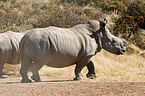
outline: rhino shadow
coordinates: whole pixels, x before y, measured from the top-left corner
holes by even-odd
[[[42,81],[40,82],[39,83],[44,82],[64,82],[75,81],[73,80],[49,80],[51,81],[47,80],[49,81]],[[23,84],[20,82],[1,82],[0,84],[20,84],[18,83]],[[39,82],[31,82],[32,83],[37,83]]]

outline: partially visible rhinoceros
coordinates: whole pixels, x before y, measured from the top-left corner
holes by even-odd
[[[21,82],[26,83],[32,81],[28,78],[27,73],[29,68],[32,72],[33,74],[32,79],[37,82],[41,81],[39,75],[38,71],[45,65],[58,68],[70,66],[74,64],[76,64],[75,72],[75,76],[74,80],[81,80],[83,79],[80,74],[81,71],[86,65],[88,69],[87,77],[92,79],[96,77],[94,65],[90,58],[96,54],[97,52],[101,51],[102,48],[112,53],[117,54],[121,54],[125,53],[126,47],[125,48],[126,44],[125,40],[118,38],[111,34],[106,26],[107,20],[102,21],[104,22],[94,20],[90,20],[87,24],[80,24],[70,28],[60,28],[52,26],[45,28],[39,28],[31,30],[23,37],[20,43],[20,49],[21,63],[22,61],[20,72],[22,78]]]
[[[2,70],[4,66],[5,63],[13,64],[17,64],[18,63],[19,53],[19,43],[21,39],[24,35],[26,32],[22,33],[12,32],[13,31],[8,31],[4,33],[1,33],[0,36],[0,77],[8,77],[8,75],[5,75],[5,74]]]

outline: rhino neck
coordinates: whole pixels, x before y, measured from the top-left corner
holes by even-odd
[[[86,24],[86,26],[89,31],[91,35],[90,34],[91,38],[94,38],[96,42],[96,43],[98,46],[97,51],[96,49],[96,53],[101,51],[102,47],[102,34],[99,29],[98,31],[97,31],[90,27],[90,24]]]
[[[97,52],[100,52],[102,48],[102,39],[100,34],[98,32],[97,35],[94,31],[93,34],[95,38],[95,40],[98,45]]]

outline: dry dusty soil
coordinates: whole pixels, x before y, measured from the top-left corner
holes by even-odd
[[[9,77],[11,78],[0,79],[0,96],[145,96],[145,82],[97,82],[94,80],[75,81],[72,81],[72,78],[68,77],[41,77],[42,81],[42,82],[23,83],[19,83],[21,79],[21,77]]]

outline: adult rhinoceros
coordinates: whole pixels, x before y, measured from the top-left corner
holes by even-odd
[[[23,33],[19,33],[10,31],[6,31],[8,32],[2,33],[0,35],[0,77],[8,77],[8,75],[5,75],[5,74],[2,70],[4,66],[5,63],[13,64],[17,64],[18,63],[19,53],[19,43],[21,39],[25,32]]]
[[[82,80],[80,73],[83,68],[83,67],[87,66],[88,70],[87,77],[90,78],[96,78],[94,65],[93,62],[89,59],[93,56],[98,52],[101,51],[102,48],[112,53],[117,54],[121,54],[125,53],[126,46],[125,48],[126,43],[124,40],[116,37],[111,34],[106,26],[105,27],[107,19],[103,22],[98,21],[94,20],[90,20],[87,24],[80,24],[75,26],[71,28],[60,28],[51,26],[46,28],[40,28],[34,29],[28,32],[22,39],[20,43],[20,49],[21,63],[22,61],[20,72],[22,78],[21,82],[25,83],[27,82],[31,82],[27,75],[28,68],[33,74],[32,79],[37,82],[41,81],[39,75],[38,71],[45,65],[58,68],[69,66],[75,64],[76,64],[75,72],[75,76],[74,80]]]

